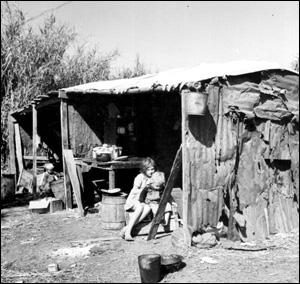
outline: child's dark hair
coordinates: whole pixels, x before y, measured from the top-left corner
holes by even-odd
[[[152,158],[148,157],[144,159],[141,164],[140,172],[145,173],[149,167],[154,167],[156,171],[156,164],[154,160]]]

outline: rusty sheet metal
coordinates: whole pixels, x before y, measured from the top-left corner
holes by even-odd
[[[265,70],[279,69],[281,68],[279,64],[273,62],[259,61],[237,61],[218,64],[211,64],[203,63],[183,68],[179,68],[161,72],[157,74],[149,74],[139,77],[127,79],[122,79],[106,81],[99,81],[61,89],[63,91],[67,93],[72,92],[78,92],[85,93],[92,92],[101,94],[121,94],[133,92],[146,92],[157,89],[169,92],[184,85],[189,82],[195,82],[215,77],[220,77],[230,75],[232,76]]]
[[[252,81],[241,77],[232,79],[230,84],[222,84],[217,87],[209,85],[208,111],[204,117],[189,116],[189,133],[187,142],[190,159],[190,171],[191,203],[189,214],[189,226],[196,230],[204,226],[216,224],[223,208],[228,200],[228,190],[232,190],[234,201],[231,205],[238,216],[247,226],[239,229],[240,238],[246,241],[268,237],[270,233],[287,232],[291,229],[299,226],[299,215],[297,211],[299,199],[299,76],[282,71],[270,72],[259,74],[261,80]]]
[[[267,179],[268,179],[265,162],[257,152],[260,152],[261,142],[259,133],[254,132],[251,138],[247,141],[243,142],[243,149],[240,155],[240,162],[238,166],[238,170],[237,183],[239,191],[238,195],[239,201],[239,210],[243,210],[246,207],[250,205],[255,204],[257,200],[257,196],[263,192],[268,186]],[[256,151],[253,150],[256,149]]]
[[[235,148],[236,134],[232,133],[230,125],[232,122],[223,115],[222,98],[219,94],[219,87],[209,87],[208,106],[209,110],[204,117],[200,116],[189,116],[189,137],[187,141],[187,145],[189,153],[190,165],[191,204],[189,214],[189,226],[196,230],[203,226],[211,225],[216,226],[224,207],[224,189],[227,185],[228,177],[234,166],[233,162],[235,155]]]
[[[281,160],[291,160],[291,155],[289,147],[290,136],[287,125],[285,125],[275,124],[270,121],[269,126],[270,127],[266,128],[269,132],[268,134],[264,130],[264,134],[269,136],[268,139],[269,140],[267,144],[265,144],[266,149],[263,154],[265,159],[269,159],[274,160],[274,159]]]
[[[238,107],[238,109],[244,111],[253,112],[253,108],[259,104],[260,98],[260,91],[256,83],[250,82],[243,82],[243,83],[232,86],[227,86],[229,87],[224,86],[223,90],[224,98],[224,112],[227,113],[230,111],[231,107]]]
[[[257,117],[273,120],[279,121],[284,119],[288,119],[291,117],[296,116],[299,121],[299,76],[292,75],[280,70],[277,72],[265,71],[264,73],[265,77],[259,85],[259,89],[261,93],[261,105],[257,106],[254,110]]]
[[[262,71],[263,77],[259,84],[247,81],[237,84],[226,86],[223,87],[225,113],[229,113],[232,108],[236,108],[240,112],[244,113],[249,118],[257,117],[269,120],[279,121],[295,117],[295,121],[299,121],[299,75],[288,74],[286,71],[279,70],[277,71]]]
[[[292,136],[294,138],[289,140],[289,146],[291,153],[291,171],[293,187],[294,192],[296,195],[296,199],[299,205],[299,132],[298,130],[297,134]]]

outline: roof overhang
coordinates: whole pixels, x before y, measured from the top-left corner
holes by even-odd
[[[259,61],[248,61],[244,60],[218,64],[210,64],[204,63],[189,67],[174,69],[158,73],[159,74],[148,74],[143,76],[127,79],[122,79],[106,81],[101,81],[89,83],[61,89],[59,97],[63,97],[69,93],[94,93],[106,95],[112,95],[140,93],[154,91],[166,91],[168,92],[176,90],[181,91],[184,85],[188,83],[201,81],[216,77],[231,76],[235,76],[244,74],[257,72],[265,70],[280,69],[288,70],[297,74],[299,73],[292,70],[281,68],[279,64],[273,62]]]

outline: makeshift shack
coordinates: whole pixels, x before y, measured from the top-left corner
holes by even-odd
[[[190,244],[191,234],[205,226],[216,226],[221,217],[228,220],[228,238],[232,240],[241,239],[245,241],[265,238],[274,233],[288,232],[299,226],[299,73],[292,70],[281,68],[278,64],[267,62],[238,61],[220,64],[202,64],[129,79],[95,82],[62,89],[36,98],[31,105],[13,114],[11,130],[15,130],[15,137],[11,160],[16,161],[16,165],[12,165],[12,171],[22,169],[24,159],[31,159],[35,168],[37,162],[45,157],[37,153],[38,143],[44,146],[62,168],[66,176],[65,183],[67,207],[72,207],[71,188],[67,168],[63,154],[64,149],[71,149],[78,169],[83,173],[90,173],[91,166],[96,172],[95,176],[102,180],[106,180],[105,176],[100,175],[101,170],[109,175],[109,187],[124,187],[124,191],[129,192],[131,186],[126,177],[132,182],[138,168],[140,159],[147,156],[154,158],[167,177],[171,174],[172,164],[178,149],[182,146],[182,173],[177,180],[176,186],[182,187],[182,216],[186,242]],[[101,162],[93,157],[93,149],[105,143],[121,147],[123,161],[116,162]],[[81,187],[87,188],[81,179],[82,173],[79,177]]]

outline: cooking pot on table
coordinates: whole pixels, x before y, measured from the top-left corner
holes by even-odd
[[[99,153],[101,154],[97,154],[96,160],[102,162],[106,162],[111,160],[111,154],[109,153]]]
[[[93,148],[93,158],[97,160],[97,161],[106,162],[111,160],[111,150],[109,148],[100,146],[98,147]]]

